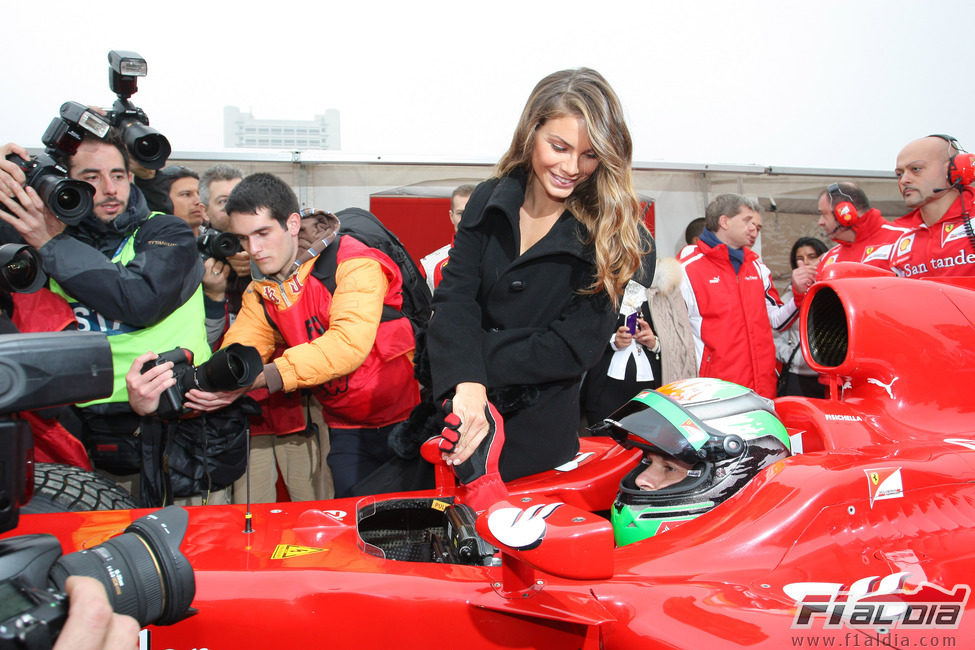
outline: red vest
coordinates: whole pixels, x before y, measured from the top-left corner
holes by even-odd
[[[419,389],[413,375],[412,352],[415,347],[413,329],[408,317],[399,317],[380,322],[374,344],[362,365],[350,374],[330,381],[312,390],[323,406],[323,415],[327,425],[341,428],[378,427],[404,421],[419,400]],[[328,329],[332,295],[320,277],[335,274],[335,268],[320,268],[331,264],[324,254],[305,263],[316,265],[296,294],[300,298],[284,310],[269,304],[266,311],[289,348],[312,341]],[[348,236],[339,237],[335,267],[352,258],[372,258],[382,264],[389,285],[384,300],[385,312],[402,308],[402,281],[399,269],[391,259],[379,250],[371,248]],[[300,274],[296,273],[287,282],[297,281]],[[268,300],[262,291],[262,299]]]

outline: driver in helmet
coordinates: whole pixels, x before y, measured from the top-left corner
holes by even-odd
[[[659,534],[706,512],[736,493],[762,469],[791,454],[789,439],[785,428],[775,415],[772,402],[747,388],[716,378],[694,378],[671,383],[656,390],[643,391],[591,430],[596,434],[609,435],[626,448],[638,447],[645,453],[635,467],[623,477],[611,515],[617,545],[621,546]]]
[[[688,464],[668,455],[645,451],[639,467],[641,471],[637,474],[633,481],[637,489],[644,491],[655,491],[683,481],[690,473],[699,471]]]

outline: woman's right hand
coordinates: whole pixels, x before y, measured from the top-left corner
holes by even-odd
[[[459,439],[452,453],[442,455],[448,465],[459,465],[468,459],[474,452],[489,432],[489,424],[485,415],[487,403],[486,389],[484,385],[472,382],[466,382],[457,385],[452,401],[452,412],[457,415],[461,423],[458,431]]]
[[[626,326],[620,326],[617,330],[615,336],[615,345],[617,349],[622,350],[628,347],[633,340],[633,336]]]

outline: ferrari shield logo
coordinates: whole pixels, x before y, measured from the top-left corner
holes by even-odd
[[[903,485],[901,473],[901,468],[880,468],[874,469],[864,470],[867,476],[870,501],[871,509],[875,501],[898,498],[903,497]]]

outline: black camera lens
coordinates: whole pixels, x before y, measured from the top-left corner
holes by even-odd
[[[49,209],[63,222],[69,225],[76,225],[84,216],[92,211],[93,205],[94,188],[87,182],[67,178],[67,171],[56,162],[50,155],[45,153],[25,161],[15,154],[10,154],[5,157],[21,167],[27,178],[27,185],[34,188]]]
[[[35,264],[29,259],[16,259],[4,265],[3,270],[4,277],[9,280],[14,287],[29,287],[33,282],[37,274],[37,269]]]
[[[71,188],[61,188],[55,195],[54,200],[61,210],[68,211],[76,210],[82,201],[81,196]]]
[[[46,276],[42,271],[35,252],[29,246],[14,244],[5,244],[0,247],[0,289],[7,292],[32,293],[42,287],[46,280]]]
[[[135,521],[120,535],[94,547],[62,556],[51,569],[50,578],[59,589],[63,589],[67,577],[71,575],[84,575],[96,578],[104,585],[110,601],[115,612],[132,616],[143,626],[151,624],[165,625],[178,621],[186,615],[195,594],[195,581],[192,567],[179,548],[187,528],[188,516],[185,510],[177,506],[170,506]]]
[[[48,176],[38,180],[36,188],[44,201],[60,220],[68,225],[76,225],[82,218],[93,210],[93,201],[94,189],[89,183],[72,179],[55,179]]]
[[[237,236],[231,233],[222,232],[210,229],[200,235],[197,241],[198,248],[203,255],[207,257],[223,260],[243,250],[239,240]]]
[[[226,258],[242,251],[240,240],[234,235],[230,233],[221,233],[214,238],[212,246],[212,250],[220,257]]]
[[[160,169],[164,167],[171,152],[171,146],[166,137],[154,129],[133,118],[123,121],[121,125],[124,133],[124,138],[127,149],[139,164],[148,169]]]
[[[196,368],[195,381],[199,388],[211,392],[233,390],[251,385],[263,369],[263,362],[256,348],[235,343],[215,353],[210,360]]]
[[[136,152],[136,157],[140,159],[152,160],[159,157],[162,150],[162,146],[159,138],[151,136],[145,136],[135,140],[133,148]]]

